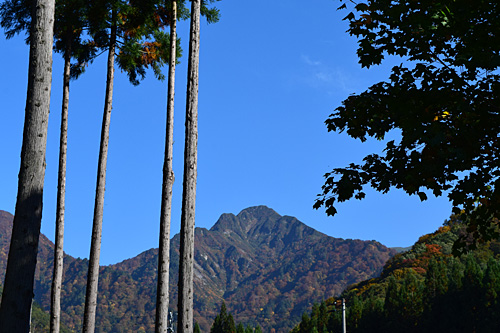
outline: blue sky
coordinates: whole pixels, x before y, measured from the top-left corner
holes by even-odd
[[[199,116],[199,157],[196,226],[210,228],[222,213],[237,213],[248,206],[267,205],[282,215],[291,215],[323,233],[336,237],[379,241],[388,246],[410,246],[422,235],[437,229],[450,214],[450,205],[445,197],[423,202],[396,189],[385,195],[369,190],[366,199],[338,205],[339,212],[334,218],[312,209],[315,197],[320,192],[324,173],[352,162],[359,162],[366,154],[384,149],[383,143],[375,141],[360,143],[349,138],[346,134],[328,133],[323,122],[348,94],[361,92],[370,85],[387,78],[390,67],[401,61],[395,58],[376,68],[361,69],[356,57],[356,40],[345,33],[347,25],[340,19],[348,13],[336,10],[339,1],[258,0],[250,2],[224,0],[220,2],[221,18],[220,23],[209,25],[203,22],[201,29]],[[147,249],[158,247],[158,234],[165,128],[166,82],[159,82],[151,75],[136,88],[129,84],[125,75],[117,69],[112,117],[104,214],[101,264],[112,264],[134,256]],[[71,83],[69,121],[65,251],[76,257],[88,257],[89,250],[105,82],[105,56],[101,56],[80,79]],[[3,35],[0,39],[0,61],[3,75],[0,81],[0,209],[14,213],[19,168],[27,79],[28,48],[22,35],[6,41]],[[54,55],[53,85],[48,141],[42,232],[53,240],[56,202],[58,148],[63,64],[60,55]],[[179,231],[181,205],[186,72],[186,56],[177,68],[174,161],[175,182],[172,215],[172,235]],[[179,23],[178,28],[187,55],[188,21]]]

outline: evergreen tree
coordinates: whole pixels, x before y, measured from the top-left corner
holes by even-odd
[[[311,332],[312,329],[314,325],[311,319],[307,313],[303,313],[301,321],[299,327],[299,333],[304,333]]]
[[[347,308],[347,326],[351,329],[349,330],[354,330],[358,328],[362,316],[363,306],[361,301],[358,296],[354,296],[353,298],[349,300],[349,305]]]
[[[465,266],[462,291],[458,300],[462,303],[462,308],[457,314],[462,325],[462,330],[471,332],[476,331],[478,327],[481,302],[481,297],[477,297],[481,294],[482,288],[483,272],[475,256],[472,253],[465,256]]]
[[[30,311],[32,303],[34,276],[35,271],[42,213],[43,190],[45,171],[45,157],[52,74],[52,61],[53,27],[55,8],[55,0],[37,0],[30,6],[34,18],[31,23],[30,44],[30,53],[28,77],[28,84],[20,170],[18,184],[18,191],[2,299],[0,307],[0,331],[26,333],[30,332]]]
[[[205,3],[214,1],[191,0],[191,17],[189,47],[188,72],[186,102],[185,139],[182,205],[180,240],[180,255],[178,289],[178,328],[180,332],[191,332],[193,319],[193,302],[194,242],[195,212],[197,175],[198,116],[199,57],[200,37],[200,16],[202,11],[207,17],[208,22],[213,22],[214,17],[218,18],[218,10],[211,10],[205,7]]]
[[[173,170],[173,145],[174,141],[173,136],[174,114],[175,82],[175,76],[177,57],[180,53],[180,49],[177,45],[178,43],[176,30],[178,18],[186,19],[188,10],[185,6],[185,1],[170,0],[165,3],[166,18],[170,27],[170,46],[167,97],[166,134],[163,173],[161,206],[160,221],[160,233],[158,267],[157,294],[157,299],[155,329],[155,333],[166,332],[169,302],[169,278],[170,256],[170,231],[172,196],[172,189],[175,177]],[[202,2],[201,13],[206,16],[209,22],[217,22],[220,14],[216,8],[207,8],[205,3]]]
[[[317,325],[318,329],[320,329],[320,332],[324,333],[328,332],[326,328],[328,323],[328,310],[325,302],[324,301],[320,303],[318,314]]]
[[[399,287],[396,280],[393,276],[389,276],[388,283],[386,294],[384,306],[384,311],[386,315],[386,324],[389,330],[393,329],[394,327],[398,327],[401,320],[398,316],[400,312],[401,303],[399,291]]]
[[[60,294],[62,281],[63,263],[64,218],[66,171],[67,139],[68,121],[69,91],[70,77],[77,78],[83,71],[85,67],[78,68],[71,73],[71,58],[78,54],[81,59],[89,60],[95,55],[93,47],[89,44],[84,48],[81,38],[82,32],[86,25],[85,1],[79,0],[60,0],[56,3],[55,12],[54,34],[55,42],[55,51],[63,54],[64,61],[63,82],[63,95],[61,117],[60,144],[56,217],[56,229],[54,253],[54,264],[51,294],[51,305],[50,328],[51,333],[59,333],[60,325]],[[30,8],[34,0],[7,0],[0,7],[1,26],[5,29],[6,37],[10,38],[23,31],[28,35],[27,43],[29,40],[29,26],[32,20]]]
[[[464,273],[464,266],[461,261],[457,258],[450,258],[447,267],[449,284],[448,286],[449,290],[453,292],[457,292],[461,290],[463,285],[462,281]]]
[[[335,332],[342,331],[342,315],[341,311],[335,310],[334,311],[334,312],[330,314],[328,321],[328,326],[329,331]]]
[[[163,333],[167,332],[169,299],[169,278],[170,256],[170,229],[171,217],[172,195],[172,189],[174,181],[173,162],[173,127],[174,107],[175,85],[175,72],[177,57],[177,36],[176,32],[177,16],[177,1],[173,0],[166,3],[171,5],[170,14],[170,53],[168,79],[166,134],[163,175],[160,222],[160,233],[158,263],[157,294],[156,310],[155,333]]]
[[[400,289],[399,294],[400,303],[402,307],[400,308],[402,327],[406,327],[408,332],[418,332],[421,330],[418,326],[419,320],[423,312],[422,301],[423,286],[414,270],[409,270],[404,277],[403,283]]]
[[[235,333],[236,331],[236,326],[233,317],[230,313],[227,312],[227,309],[225,304],[223,301],[220,312],[215,318],[211,328],[210,333]]]
[[[487,267],[483,279],[483,286],[484,290],[482,294],[482,298],[481,303],[484,308],[480,325],[480,329],[477,331],[486,332],[498,332],[500,329],[500,320],[498,316],[500,309],[500,302],[499,298],[500,294],[500,267],[499,262],[492,257],[491,256],[487,263]]]
[[[438,261],[434,259],[430,261],[427,270],[425,280],[425,295],[424,293],[425,305],[426,307],[430,307],[432,303],[435,299],[444,294],[445,294],[448,288],[448,277],[446,273],[446,266],[442,261]]]
[[[198,113],[198,91],[200,27],[200,14],[201,0],[192,0],[191,13],[191,22],[189,46],[188,73],[188,81],[186,104],[185,140],[183,186],[180,241],[180,255],[178,289],[178,330],[182,333],[189,333],[192,331],[193,313],[193,305],[194,243],[195,212],[197,173]]]
[[[445,295],[448,290],[448,280],[447,267],[444,262],[433,259],[430,262],[427,269],[425,280],[425,286],[423,294],[423,302],[424,312],[422,321],[426,328],[426,331],[431,332],[441,332],[445,327],[446,320],[444,317],[443,308],[445,305]]]
[[[381,299],[375,296],[371,296],[365,301],[363,305],[362,319],[359,325],[358,332],[368,332],[366,331],[375,332],[382,332],[385,324],[384,303],[383,299]]]
[[[68,119],[70,78],[76,78],[84,71],[83,67],[71,73],[71,60],[77,53],[81,59],[89,60],[95,56],[95,48],[90,44],[82,45],[82,32],[86,25],[85,1],[79,0],[60,0],[56,4],[55,38],[56,36],[55,50],[63,54],[64,61],[63,82],[63,93],[61,115],[59,155],[58,180],[55,241],[54,252],[54,263],[52,285],[51,289],[50,328],[50,333],[59,333],[60,329],[60,297],[62,285],[63,271],[63,263],[64,253],[63,249],[64,239],[64,227],[65,205],[67,145]]]
[[[135,85],[139,84],[139,80],[145,77],[146,69],[150,66],[158,78],[162,78],[161,67],[169,58],[168,45],[171,39],[160,31],[162,22],[156,19],[155,12],[158,2],[154,1],[130,3],[124,0],[100,0],[91,3],[89,18],[91,35],[95,43],[103,49],[108,51],[106,90],[100,145],[95,199],[89,267],[87,278],[87,286],[84,315],[83,328],[83,333],[93,333],[95,328],[95,318],[96,314],[100,251],[102,234],[102,225],[108,149],[111,111],[113,98],[114,66],[115,60],[119,67],[126,72],[131,83]],[[153,42],[147,40],[153,38]]]

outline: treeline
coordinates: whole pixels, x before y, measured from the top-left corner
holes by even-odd
[[[434,234],[423,236],[410,251],[398,255],[389,261],[380,277],[350,287],[339,297],[347,299],[346,322],[348,332],[500,332],[500,298],[500,243],[496,241],[484,244],[478,249],[458,257],[451,255],[451,249],[453,242],[463,230],[460,225],[443,227]],[[314,305],[310,315],[304,313],[301,323],[291,331],[294,333],[317,332],[342,332],[342,314],[336,299],[330,299],[325,302]]]

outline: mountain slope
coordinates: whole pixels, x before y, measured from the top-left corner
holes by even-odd
[[[195,317],[204,331],[208,330],[223,300],[237,321],[262,326],[266,332],[273,328],[283,333],[295,325],[304,311],[309,310],[313,302],[339,294],[347,285],[367,279],[379,273],[385,263],[396,252],[376,242],[339,239],[327,236],[307,226],[293,217],[280,215],[265,206],[247,208],[237,215],[223,214],[211,229],[197,228],[195,232]],[[151,249],[118,264],[102,267],[99,285],[97,332],[153,332],[156,282],[157,249]],[[87,261],[66,256],[62,297],[63,321],[71,328],[80,329],[84,302]],[[45,309],[50,305],[50,282],[52,266],[52,244],[43,236],[40,243],[39,260],[36,285],[36,299]],[[177,278],[179,254],[179,234],[172,239],[171,252],[171,308],[175,309],[177,302]],[[7,231],[0,234],[0,275],[4,272],[7,249],[6,245],[11,236],[6,240],[12,219],[10,214],[0,212],[0,231]]]
[[[459,256],[452,256],[453,243],[461,236],[467,236],[467,227],[458,216],[454,216],[434,233],[422,236],[408,251],[400,253],[389,260],[379,276],[350,286],[336,299],[332,298],[319,305],[314,306],[310,317],[304,316],[300,324],[294,328],[293,333],[308,333],[315,329],[320,333],[342,331],[342,320],[341,311],[333,311],[339,308],[340,298],[345,298],[347,305],[347,330],[354,333],[361,332],[500,332],[500,249],[500,239],[480,243],[477,248]]]

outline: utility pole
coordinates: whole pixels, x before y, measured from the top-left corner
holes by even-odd
[[[168,322],[167,331],[168,333],[172,333],[174,332],[173,325],[173,316],[172,312],[169,312],[168,315]]]
[[[343,333],[347,333],[346,326],[346,313],[345,300],[343,297],[342,302],[342,321]]]

